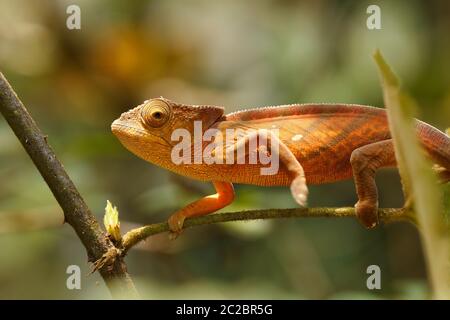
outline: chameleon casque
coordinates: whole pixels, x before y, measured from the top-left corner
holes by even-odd
[[[230,204],[234,198],[233,183],[249,184],[263,186],[290,186],[294,199],[301,205],[305,205],[308,192],[306,184],[325,184],[354,177],[358,200],[355,206],[358,219],[367,229],[378,225],[378,196],[375,181],[375,174],[378,168],[396,166],[394,147],[389,130],[387,116],[384,109],[360,105],[334,104],[298,104],[256,108],[235,112],[225,115],[223,107],[203,105],[187,105],[176,103],[162,97],[149,100],[121,115],[112,125],[112,131],[126,148],[141,158],[178,174],[199,180],[212,182],[217,193],[203,198],[188,205],[172,215],[168,221],[171,231],[177,234],[181,231],[185,218],[212,213]],[[236,164],[204,164],[175,164],[171,158],[172,147],[179,142],[171,140],[172,131],[182,128],[193,134],[194,121],[201,121],[203,130],[214,128],[224,133],[226,129],[241,129],[245,134],[233,137],[232,144],[224,147],[229,151],[243,145],[248,145],[253,131],[258,130],[258,139],[264,136],[269,141],[278,141],[279,169],[274,175],[261,175],[260,170],[263,164]],[[432,126],[416,119],[416,130],[418,139],[429,158],[439,166],[444,176],[450,176],[450,137]],[[272,142],[268,142],[264,150],[270,154]],[[270,133],[273,128],[279,129],[278,137]],[[207,145],[203,143],[199,146],[204,149]],[[194,149],[194,143],[190,147]]]

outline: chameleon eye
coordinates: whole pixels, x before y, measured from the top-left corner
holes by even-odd
[[[154,128],[158,128],[162,126],[167,122],[170,117],[170,108],[168,104],[161,100],[157,99],[152,99],[148,103],[144,105],[140,113],[141,119],[144,125]]]

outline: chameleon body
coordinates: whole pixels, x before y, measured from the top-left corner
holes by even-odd
[[[354,178],[359,201],[355,205],[357,215],[362,224],[370,229],[378,224],[378,197],[374,178],[376,170],[382,167],[396,167],[395,155],[385,110],[369,106],[338,104],[299,104],[257,108],[240,111],[225,115],[224,108],[215,106],[199,106],[179,104],[163,98],[149,100],[122,115],[112,123],[112,130],[126,148],[143,159],[181,175],[200,180],[213,182],[217,192],[188,205],[171,216],[168,221],[172,232],[180,232],[185,218],[211,213],[231,203],[234,198],[233,183],[250,184],[262,186],[290,186],[294,199],[301,205],[305,204],[308,191],[306,184],[324,184],[346,179]],[[231,144],[225,145],[224,159],[239,146],[249,146],[251,136],[258,129],[257,139],[266,138],[271,142],[261,148],[269,154],[276,151],[272,146],[275,139],[279,146],[278,154],[280,161],[279,171],[272,175],[262,175],[260,169],[265,165],[258,163],[252,164],[200,163],[175,164],[171,156],[172,149],[177,142],[170,139],[175,129],[184,129],[193,134],[195,121],[201,121],[204,133],[207,129],[216,129],[225,135],[227,129],[240,129],[241,133],[233,137]],[[450,138],[439,130],[417,119],[416,130],[418,139],[431,160],[440,166],[442,176],[448,176],[450,171]],[[196,146],[193,142],[190,147],[193,152],[197,148],[206,149],[206,142]],[[272,129],[278,129],[278,136],[271,135]],[[248,159],[250,150],[244,155]]]

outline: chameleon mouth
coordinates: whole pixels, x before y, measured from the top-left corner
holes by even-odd
[[[165,147],[170,144],[163,138],[148,132],[144,129],[128,124],[130,123],[125,123],[119,119],[116,119],[111,125],[111,130],[114,135],[124,144],[128,144],[133,141],[139,140],[141,138],[149,138],[149,136],[155,137],[152,139],[152,143]]]
[[[111,128],[112,133],[117,136],[131,135],[135,135],[144,136],[148,134],[145,130],[126,124],[118,119],[112,123]]]

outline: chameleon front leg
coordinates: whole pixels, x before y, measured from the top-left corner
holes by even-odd
[[[176,235],[181,233],[184,221],[186,218],[208,214],[216,211],[230,204],[234,199],[234,189],[232,184],[228,182],[212,182],[215,188],[217,193],[207,196],[188,205],[170,216],[168,222],[171,232]]]
[[[396,161],[393,143],[392,139],[390,139],[366,145],[356,149],[352,152],[350,160],[353,171],[354,180],[358,197],[358,201],[355,206],[356,214],[361,223],[368,228],[374,228],[378,223],[378,194],[375,179],[376,170],[382,167],[386,167],[395,166]]]
[[[238,139],[233,145],[225,148],[225,158],[223,162],[229,157],[234,157],[235,151],[245,147],[246,155],[256,150],[248,150],[246,147],[250,140],[259,138],[268,142],[268,146],[258,146],[259,150],[264,151],[271,152],[273,156],[279,157],[280,162],[284,164],[291,179],[291,191],[295,200],[301,205],[305,205],[308,192],[303,168],[288,147],[283,143],[271,132],[267,130],[258,130]],[[203,198],[188,205],[171,216],[168,221],[169,227],[172,233],[176,235],[180,233],[185,219],[191,217],[205,215],[216,211],[230,204],[234,199],[234,192],[233,185],[228,182],[213,182],[217,193]],[[277,144],[277,148],[272,147]]]
[[[308,192],[304,170],[303,168],[292,152],[274,133],[269,130],[263,129],[258,129],[260,130],[250,132],[236,141],[233,145],[226,148],[226,157],[234,156],[235,151],[241,148],[245,148],[246,151],[245,156],[256,150],[250,150],[246,146],[251,144],[249,142],[254,139],[258,139],[267,142],[267,146],[260,143],[257,147],[258,151],[271,153],[272,157],[278,157],[279,161],[283,164],[288,172],[289,177],[291,181],[290,187],[291,193],[293,197],[299,205],[304,206],[306,203]]]

